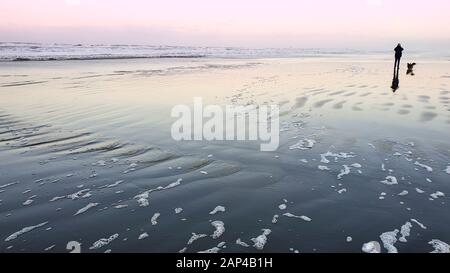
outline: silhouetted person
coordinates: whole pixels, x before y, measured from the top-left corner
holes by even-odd
[[[400,62],[400,61],[402,57],[402,53],[404,49],[402,47],[400,43],[399,43],[395,49],[394,48],[395,54],[395,59],[394,70],[396,67],[398,71],[399,70]]]

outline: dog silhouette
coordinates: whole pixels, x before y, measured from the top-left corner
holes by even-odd
[[[415,76],[413,75],[415,75],[413,69],[414,71],[414,65],[415,67],[416,63],[407,63],[407,75]]]

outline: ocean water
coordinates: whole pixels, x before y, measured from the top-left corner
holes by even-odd
[[[401,66],[399,90],[392,92],[393,63],[387,54],[302,52],[299,56],[255,53],[226,54],[226,49],[218,49],[204,58],[206,50],[171,48],[140,48],[143,58],[124,58],[138,55],[135,48],[130,54],[122,45],[110,55],[110,45],[94,53],[84,47],[55,46],[54,51],[34,49],[1,48],[0,76],[0,252],[68,252],[68,244],[81,243],[81,252],[196,252],[209,250],[223,252],[362,252],[364,244],[375,241],[380,243],[382,252],[418,252],[447,251],[450,240],[449,224],[450,166],[450,63],[444,58],[426,58],[421,55],[405,55],[403,63],[416,61],[415,76],[406,75],[406,67]],[[194,97],[202,97],[205,104],[226,105],[277,104],[281,107],[280,148],[275,152],[260,152],[258,142],[216,141],[175,142],[170,136],[172,107],[179,104],[192,105]],[[11,61],[19,57],[46,61],[35,62]],[[161,58],[161,56],[184,57],[191,58]]]
[[[259,49],[251,48],[219,47],[197,47],[175,46],[126,45],[78,44],[48,44],[4,42],[0,44],[0,61],[20,61],[33,60],[37,61],[54,60],[84,60],[107,59],[154,58],[198,58],[202,57],[217,58],[263,58],[286,57],[305,57],[338,56],[363,52],[354,50],[335,50],[291,48],[263,48]]]
[[[376,51],[348,49],[293,48],[256,48],[222,47],[204,47],[170,46],[132,45],[86,44],[53,44],[10,42],[0,42],[0,62],[19,61],[41,61],[64,60],[87,60],[110,59],[153,58],[233,58],[237,59],[248,58],[316,58],[324,57],[329,58],[349,57],[366,59],[368,58],[383,59],[387,60],[391,58],[391,50],[380,50]],[[438,58],[450,60],[450,53],[444,50],[439,52],[425,51],[409,51],[408,54],[419,58]]]

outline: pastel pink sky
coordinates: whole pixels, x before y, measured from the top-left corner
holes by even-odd
[[[123,43],[220,46],[277,47],[313,47],[382,48],[398,41],[411,44],[418,48],[425,47],[437,48],[450,45],[450,1],[444,0],[271,0],[126,0],[0,0],[0,41],[66,42],[71,43]]]

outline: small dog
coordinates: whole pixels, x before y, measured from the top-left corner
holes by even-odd
[[[413,76],[415,75],[413,70],[415,65],[417,64],[415,63],[407,63],[407,75],[411,75]]]

